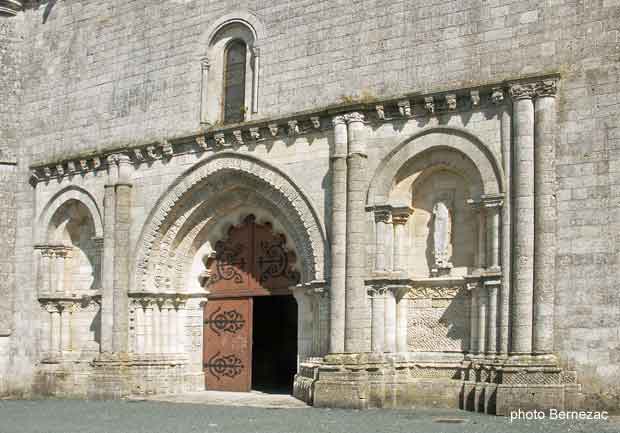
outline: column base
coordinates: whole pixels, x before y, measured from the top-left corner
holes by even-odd
[[[576,410],[584,404],[575,372],[563,370],[555,361],[529,356],[528,360],[502,357],[489,358],[481,357],[471,358],[460,361],[414,361],[406,354],[363,354],[330,354],[323,358],[302,364],[295,378],[294,395],[309,404],[319,407],[329,407],[363,409],[374,408],[412,408],[418,406],[450,408],[458,408],[485,413],[508,416],[513,410]]]

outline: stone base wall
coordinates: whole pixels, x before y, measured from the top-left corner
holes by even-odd
[[[516,409],[546,411],[550,409],[569,410],[584,409],[583,396],[573,373],[563,370],[552,360],[520,360],[517,364],[509,360],[490,360],[464,361],[460,363],[442,362],[425,363],[406,361],[400,359],[368,354],[340,356],[328,355],[322,362],[304,363],[295,379],[295,396],[314,406],[362,409],[375,408],[411,408],[416,406],[454,408],[506,416]]]
[[[116,399],[136,395],[175,394],[205,389],[203,372],[189,372],[186,356],[178,355],[143,355],[141,356],[109,357],[103,356],[91,362],[73,361],[40,364],[35,376],[33,395],[43,397],[51,396],[65,398]]]

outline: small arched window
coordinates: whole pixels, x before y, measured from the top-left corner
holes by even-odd
[[[223,117],[224,123],[236,123],[245,121],[245,112],[246,62],[247,48],[245,43],[240,40],[234,40],[228,46],[225,52],[224,69],[224,76],[223,80],[224,84],[223,113]]]

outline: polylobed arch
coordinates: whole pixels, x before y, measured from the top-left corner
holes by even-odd
[[[43,208],[38,219],[35,237],[37,243],[42,244],[47,242],[48,232],[54,217],[61,208],[71,202],[76,201],[87,209],[90,215],[90,218],[94,227],[94,237],[103,237],[103,225],[101,212],[94,198],[89,192],[82,188],[75,186],[68,186],[55,194]]]
[[[408,138],[395,147],[380,163],[370,184],[367,197],[368,206],[382,205],[390,202],[392,190],[399,178],[405,177],[404,172],[410,173],[432,167],[435,165],[462,175],[472,181],[472,188],[471,195],[475,196],[500,194],[504,190],[502,170],[500,165],[496,158],[486,145],[477,137],[470,132],[460,128],[442,126],[425,129]],[[441,157],[447,153],[458,155],[464,159]]]
[[[289,237],[300,262],[302,284],[324,279],[324,260],[327,247],[325,233],[317,213],[307,196],[286,174],[262,160],[248,155],[232,152],[222,152],[201,161],[181,175],[160,199],[149,216],[140,236],[133,266],[135,278],[132,290],[141,291],[150,291],[153,277],[157,266],[175,266],[171,272],[181,271],[183,258],[195,247],[194,240],[203,232],[205,219],[213,218],[212,213],[226,204],[221,195],[231,190],[242,191],[254,197],[257,205],[261,203],[275,213],[280,212],[277,219],[282,225],[282,230]],[[169,262],[170,257],[178,257],[181,261]],[[171,290],[179,291],[180,287],[172,287]]]

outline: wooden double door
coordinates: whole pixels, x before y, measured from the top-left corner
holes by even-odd
[[[255,297],[290,295],[290,288],[299,282],[299,274],[294,270],[295,254],[286,248],[286,239],[283,235],[274,233],[270,224],[257,224],[253,216],[249,216],[239,225],[230,228],[227,238],[216,243],[214,253],[205,261],[209,276],[205,283],[206,287],[210,294],[204,309],[203,356],[206,388],[212,390],[235,391],[250,391],[252,387],[253,331],[253,310]]]

